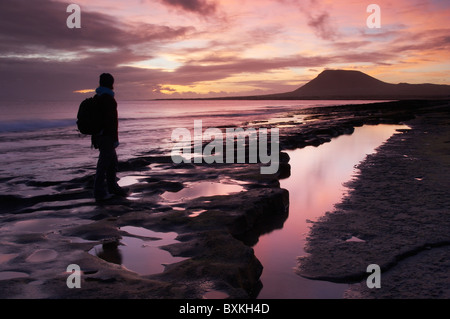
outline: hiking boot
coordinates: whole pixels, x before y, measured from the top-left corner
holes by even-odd
[[[129,193],[129,189],[128,188],[124,188],[117,186],[117,187],[111,190],[110,189],[110,193],[121,197],[127,197]]]

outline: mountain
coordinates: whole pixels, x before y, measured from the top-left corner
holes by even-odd
[[[259,96],[245,97],[249,99],[332,99],[354,99],[387,100],[412,99],[450,98],[450,85],[424,84],[410,84],[404,83],[396,84],[386,83],[359,71],[347,70],[325,70],[312,80],[299,88],[291,92]]]

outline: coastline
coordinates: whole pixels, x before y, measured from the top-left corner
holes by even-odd
[[[412,128],[395,135],[362,163],[358,167],[359,172],[354,180],[348,183],[350,191],[346,198],[312,227],[307,248],[309,255],[299,260],[298,274],[309,278],[354,283],[345,294],[345,298],[440,298],[447,299],[450,295],[450,261],[448,257],[450,250],[450,225],[448,217],[450,210],[450,139],[450,119],[447,105],[421,114],[405,123]],[[369,275],[365,270],[369,264],[378,264],[381,268],[381,288],[369,289],[365,283]],[[346,241],[352,237],[357,237],[356,241]]]
[[[119,163],[122,176],[142,174],[141,182],[131,185],[132,191],[140,194],[138,200],[116,199],[103,205],[96,205],[91,199],[92,175],[51,186],[60,190],[59,194],[22,198],[12,195],[2,195],[1,211],[9,211],[8,217],[1,221],[16,224],[32,216],[39,219],[67,217],[71,219],[63,227],[34,232],[2,232],[0,240],[6,244],[6,254],[13,255],[20,249],[20,253],[1,264],[1,271],[24,272],[27,276],[0,281],[0,298],[203,298],[207,292],[223,292],[230,298],[250,298],[258,293],[258,280],[263,268],[246,242],[253,242],[260,234],[279,227],[286,218],[289,194],[279,187],[279,179],[289,174],[289,158],[285,155],[284,150],[325,143],[342,134],[351,134],[356,126],[367,124],[396,123],[413,120],[416,116],[425,116],[429,110],[439,106],[440,101],[402,101],[349,106],[329,107],[299,110],[294,113],[308,115],[305,125],[291,126],[280,129],[280,170],[275,175],[260,175],[260,164],[236,164],[231,166],[222,164],[173,164],[170,157],[151,154]],[[116,264],[105,261],[87,252],[94,246],[100,244],[117,244],[123,235],[130,236],[120,228],[124,226],[137,226],[160,231],[173,231],[178,233],[178,243],[163,247],[173,255],[188,258],[183,261],[167,266],[163,273],[149,276],[141,276]],[[220,195],[189,200],[181,205],[183,210],[174,209],[172,203],[161,203],[161,195],[167,192],[175,192],[184,188],[186,183],[209,180],[214,181],[228,178],[237,181],[247,191],[229,195]],[[68,289],[65,283],[67,275],[63,270],[72,263],[80,264],[82,272],[82,289]],[[40,260],[38,270],[28,259],[37,251],[54,252],[59,257]],[[326,256],[314,252],[310,255],[323,261]],[[206,211],[194,218],[188,216],[200,209]],[[356,287],[352,289],[348,296],[358,296]],[[317,270],[316,274],[307,276],[319,278],[324,275]],[[157,171],[149,166],[162,168]],[[358,291],[360,297],[367,296]],[[435,125],[429,128],[435,132]]]

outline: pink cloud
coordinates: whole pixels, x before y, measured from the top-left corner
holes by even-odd
[[[22,87],[28,87],[29,96],[45,98],[60,95],[62,99],[69,92],[88,89],[96,85],[97,73],[106,70],[117,75],[119,88],[149,98],[160,88],[168,88],[172,85],[192,87],[199,83],[228,82],[227,90],[233,90],[230,83],[235,83],[236,91],[245,83],[250,87],[270,91],[270,86],[281,88],[296,82],[303,85],[304,75],[311,75],[310,69],[321,70],[325,68],[352,68],[387,74],[391,70],[402,82],[410,82],[407,69],[423,70],[423,82],[433,82],[435,78],[449,82],[448,71],[450,30],[446,27],[450,9],[450,5],[424,0],[377,1],[382,10],[382,29],[369,30],[365,23],[368,14],[366,1],[272,0],[249,1],[233,0],[196,0],[188,1],[174,0],[113,2],[102,0],[94,2],[79,0],[82,5],[82,28],[78,30],[68,29],[65,24],[67,2],[46,0],[3,0],[0,4],[0,92],[1,97],[20,96]],[[272,80],[273,73],[293,74],[291,80],[284,77]],[[260,86],[254,81],[260,79]]]

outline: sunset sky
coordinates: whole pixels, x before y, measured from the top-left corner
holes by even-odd
[[[325,69],[355,69],[390,83],[400,82],[450,84],[450,0],[342,0],[338,1],[318,0],[129,0],[125,1],[103,0],[76,0],[72,2],[43,0],[1,0],[0,5],[0,99],[79,99],[97,87],[99,73],[110,72],[116,77],[116,95],[122,99],[140,99],[186,97],[226,96],[275,93],[291,91],[301,86]],[[371,29],[366,26],[367,6],[373,2],[381,7],[381,29]],[[68,15],[66,8],[71,2],[81,6],[81,29],[68,29],[66,22]]]

